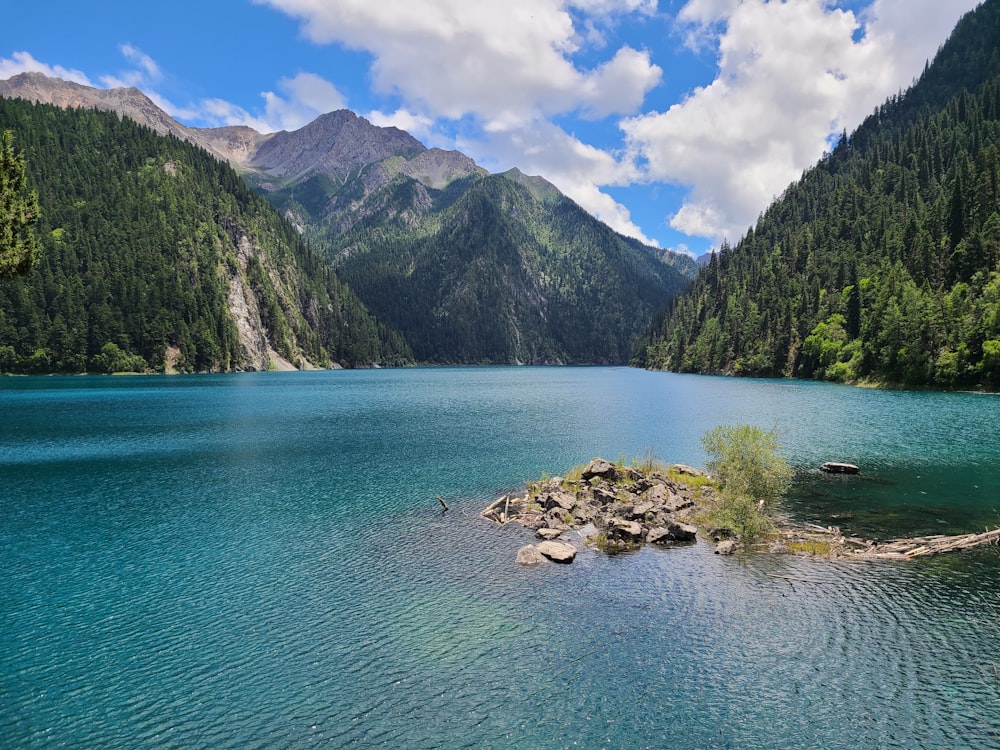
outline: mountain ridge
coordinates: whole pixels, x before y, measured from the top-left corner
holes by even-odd
[[[690,257],[656,249],[619,234],[575,204],[544,177],[527,175],[515,168],[493,176],[461,152],[428,148],[404,130],[378,127],[347,109],[324,114],[297,130],[263,135],[246,126],[198,129],[177,124],[136,88],[104,91],[24,73],[0,84],[0,94],[109,110],[195,144],[236,167],[244,179],[271,202],[313,248],[323,253],[379,318],[400,325],[418,359],[432,363],[626,363],[635,339],[647,330],[655,313],[694,276],[696,265]],[[496,237],[474,224],[479,219],[496,228]],[[399,316],[399,299],[411,300],[406,316]]]

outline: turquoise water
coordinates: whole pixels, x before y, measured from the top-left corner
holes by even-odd
[[[700,434],[717,424],[741,421],[779,429],[797,481],[787,510],[800,518],[877,536],[980,530],[1000,524],[1000,396],[869,391],[829,385],[684,376],[616,368],[469,368],[177,377],[0,378],[0,746],[5,747],[657,747],[987,748],[1000,746],[1000,554],[994,549],[909,563],[841,564],[768,556],[719,558],[705,544],[612,557],[584,550],[572,566],[515,567],[514,552],[531,538],[527,530],[490,527],[477,517],[485,503],[526,481],[599,455],[614,459],[654,453],[669,460],[701,465]],[[860,478],[826,477],[814,468],[827,459],[861,464]]]

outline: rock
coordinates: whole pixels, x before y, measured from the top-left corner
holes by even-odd
[[[860,470],[859,467],[853,464],[838,462],[826,462],[821,465],[820,469],[825,472],[830,473],[858,474]]]
[[[541,525],[537,528],[548,528],[564,530],[568,530],[571,526],[565,520],[563,511],[557,510],[553,510],[541,517]]]
[[[689,524],[677,523],[673,523],[668,526],[668,530],[670,534],[675,541],[694,541],[697,536],[697,527]]]
[[[650,529],[646,538],[647,543],[654,544],[664,544],[673,541],[667,528],[661,526]]]
[[[726,555],[732,555],[736,552],[737,544],[734,540],[723,540],[716,545],[715,554]]]
[[[695,477],[707,477],[708,475],[706,471],[682,464],[674,464],[672,468],[680,474]]]
[[[542,539],[547,540],[555,539],[563,534],[565,530],[545,527],[536,530],[536,536]]]
[[[615,502],[617,498],[614,493],[608,491],[603,488],[594,488],[592,493],[595,501],[602,506]]]
[[[573,545],[567,543],[554,541],[544,541],[537,545],[536,550],[542,555],[555,562],[567,564],[572,562],[575,558],[577,551]]]
[[[646,539],[647,543],[660,544],[664,544],[672,542],[687,542],[696,540],[697,534],[697,527],[687,524],[672,522],[665,526],[657,527],[649,530]]]
[[[576,503],[576,498],[573,494],[563,491],[557,491],[546,494],[540,497],[540,501],[544,510],[548,511],[557,508],[568,511],[572,509]]]
[[[654,507],[653,503],[647,502],[639,502],[630,510],[629,517],[633,520],[641,520],[645,518],[646,514],[652,511]]]
[[[515,560],[516,564],[529,566],[541,564],[545,561],[545,558],[534,545],[525,545],[518,550]]]
[[[595,477],[599,477],[613,482],[617,476],[617,469],[609,462],[600,458],[594,458],[587,466],[582,473],[582,478],[585,482]]]
[[[655,485],[649,489],[646,497],[649,502],[662,507],[669,512],[675,512],[693,506],[694,502],[690,499],[674,493],[666,485]]]
[[[770,545],[769,549],[769,553],[774,554],[787,554],[791,552],[790,548],[780,541],[776,541]]]
[[[642,540],[642,526],[637,522],[620,519],[615,519],[610,526],[608,530],[608,536],[616,539],[620,539],[632,542]]]

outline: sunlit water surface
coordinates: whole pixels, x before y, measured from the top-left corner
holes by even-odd
[[[983,530],[1000,524],[1000,396],[886,392],[817,384],[682,376],[615,368],[476,368],[180,377],[0,378],[0,747],[315,747],[994,748],[1000,744],[1000,554],[994,549],[906,563],[843,564],[774,556],[717,557],[707,544],[609,557],[585,549],[571,566],[516,567],[513,554],[532,537],[523,529],[492,527],[478,518],[479,509],[503,492],[599,455],[613,460],[654,454],[668,460],[703,465],[700,435],[717,424],[743,422],[779,428],[797,483],[785,507],[796,517],[876,537]],[[827,459],[861,464],[860,478],[826,477],[814,468]]]

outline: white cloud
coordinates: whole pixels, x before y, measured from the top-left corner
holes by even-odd
[[[648,179],[690,186],[689,196],[670,222],[676,230],[696,236],[736,240],[770,201],[822,155],[832,136],[844,129],[850,130],[890,94],[907,85],[942,41],[941,29],[950,29],[965,5],[971,8],[976,0],[944,5],[936,0],[909,0],[905,10],[884,0],[878,0],[864,17],[863,37],[853,40],[861,22],[852,12],[833,8],[824,0],[691,0],[678,16],[700,45],[716,33],[719,67],[717,78],[669,109],[628,119],[621,124],[631,152],[645,163]]]
[[[36,60],[30,53],[23,51],[13,53],[11,58],[0,58],[0,80],[5,80],[16,75],[27,72],[38,72],[50,77],[58,78],[89,86],[93,85],[87,76],[81,71],[57,65],[53,66]]]
[[[597,70],[579,70],[571,59],[585,41],[576,30],[570,8],[591,14],[594,24],[621,13],[649,13],[654,4],[646,0],[477,0],[438,0],[416,3],[406,0],[336,0],[258,0],[301,20],[304,34],[315,43],[338,43],[373,53],[372,81],[379,93],[399,95],[408,107],[433,117],[456,119],[469,115],[506,124],[529,121],[540,114],[551,115],[586,109],[597,114],[634,112],[649,89],[659,81],[661,70],[652,64],[647,53],[623,47]]]
[[[282,78],[277,85],[283,96],[270,91],[261,93],[265,103],[265,112],[263,116],[264,127],[270,131],[283,130],[293,130],[303,126],[321,114],[345,108],[347,102],[333,84],[313,73],[300,73],[292,78]]]
[[[260,94],[264,102],[264,112],[255,114],[240,106],[223,99],[204,99],[185,110],[184,120],[208,127],[246,125],[264,133],[297,129],[307,124],[322,114],[344,108],[347,102],[334,85],[313,73],[300,73],[294,77],[281,79],[277,87],[281,94],[268,90]]]
[[[418,114],[404,108],[400,108],[391,113],[375,110],[364,115],[371,123],[379,127],[395,127],[405,131],[419,139],[426,140],[435,137],[433,119],[425,115]]]

